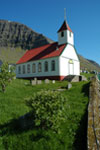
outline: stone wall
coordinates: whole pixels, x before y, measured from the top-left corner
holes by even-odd
[[[89,92],[90,99],[88,109],[88,138],[87,136],[88,142],[88,150],[100,150],[100,81],[95,77],[91,79],[90,90],[90,94]]]
[[[63,79],[66,80],[70,82],[76,82],[83,81],[87,81],[87,78],[85,76],[81,75],[80,76],[76,75],[67,75],[69,76],[65,76],[67,77]]]

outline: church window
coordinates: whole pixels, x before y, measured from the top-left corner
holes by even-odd
[[[69,61],[70,64],[73,64],[73,60],[71,58]]]
[[[55,62],[56,61],[52,60],[51,65],[51,70],[54,71],[55,71]]]
[[[38,72],[42,72],[42,66],[40,62],[38,65]]]
[[[21,66],[19,66],[18,69],[18,74],[21,74]]]
[[[71,32],[69,30],[69,35],[71,38]]]
[[[30,73],[30,64],[28,64],[27,67],[27,73]]]
[[[23,74],[25,74],[25,65],[23,65]]]
[[[61,37],[64,37],[64,32],[62,31],[61,33]]]
[[[48,63],[47,60],[44,64],[44,69],[46,73],[48,70]]]
[[[36,71],[36,64],[32,64],[32,72],[35,73]]]

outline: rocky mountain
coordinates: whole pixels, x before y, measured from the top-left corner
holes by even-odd
[[[0,47],[21,47],[23,49],[30,49],[34,47],[43,46],[41,45],[47,44],[52,42],[53,41],[49,39],[44,36],[43,35],[36,32],[24,25],[16,22],[13,22],[4,20],[0,20]]]
[[[36,47],[37,47],[50,43],[54,42],[53,41],[43,35],[36,32],[31,29],[25,25],[15,22],[8,21],[4,20],[0,20],[0,60],[4,61],[8,61],[10,63],[16,63],[19,59],[25,52],[25,50],[30,49]],[[90,71],[91,70],[96,70],[100,72],[100,66],[95,62],[91,60],[86,59],[80,55],[79,54],[79,58],[81,63],[81,69],[86,69]]]

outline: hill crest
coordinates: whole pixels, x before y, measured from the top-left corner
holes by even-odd
[[[26,50],[27,49],[31,49],[35,47],[41,46],[47,44],[52,43],[53,41],[46,37],[42,34],[40,34],[34,31],[30,28],[23,24],[12,21],[2,20],[0,20],[0,47],[21,47],[21,48]]]

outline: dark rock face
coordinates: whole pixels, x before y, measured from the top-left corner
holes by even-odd
[[[30,49],[36,47],[37,47],[53,42],[53,41],[47,38],[41,34],[37,33],[31,29],[24,25],[19,23],[13,22],[2,20],[0,20],[0,47],[21,47],[23,49]]]

